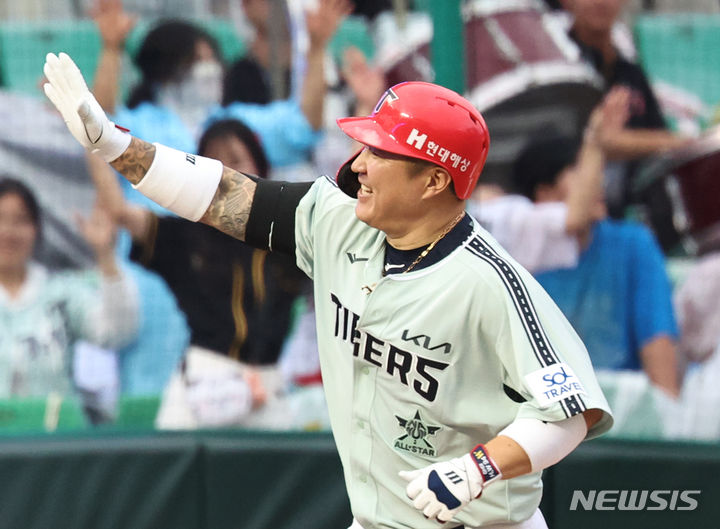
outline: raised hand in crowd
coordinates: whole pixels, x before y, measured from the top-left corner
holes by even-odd
[[[118,269],[115,257],[115,248],[117,225],[112,217],[100,201],[96,201],[91,212],[86,216],[76,214],[76,222],[81,233],[95,254],[100,271],[106,276],[110,277],[118,275]]]
[[[304,79],[301,100],[301,108],[312,128],[316,130],[321,128],[323,123],[324,95],[326,91],[326,83],[324,73],[325,50],[329,42],[345,18],[351,13],[353,5],[349,0],[320,0],[316,9],[306,11],[305,16],[306,27],[310,44],[307,54],[307,70]]]
[[[350,46],[343,52],[342,74],[355,99],[355,105],[354,114],[358,116],[369,115],[387,87],[387,81],[381,68],[370,64],[362,51],[354,46]]]
[[[125,11],[122,0],[96,0],[90,12],[100,34],[102,43],[102,49],[94,84],[94,91],[96,98],[104,110],[113,114],[117,102],[118,88],[120,86],[119,75],[127,38],[137,22],[137,16]]]

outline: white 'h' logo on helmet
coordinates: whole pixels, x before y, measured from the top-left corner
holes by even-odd
[[[428,136],[425,134],[420,133],[417,129],[413,128],[406,140],[406,143],[414,146],[416,149],[421,150],[423,147]]]

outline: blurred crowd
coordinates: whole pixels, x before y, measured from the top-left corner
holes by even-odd
[[[718,136],[710,120],[694,126],[668,126],[673,97],[659,96],[633,39],[632,18],[649,6],[622,0],[530,0],[506,6],[491,0],[465,0],[462,4],[467,95],[487,118],[491,139],[489,162],[467,209],[549,293],[585,343],[616,416],[615,435],[720,440],[714,379],[720,372],[720,230]],[[152,425],[158,429],[237,428],[300,430],[329,428],[316,345],[310,281],[288,257],[254,249],[211,228],[182,219],[145,198],[106,164],[62,139],[62,119],[41,100],[4,89],[0,95],[0,114],[27,131],[0,138],[1,152],[15,172],[0,175],[0,406],[43,405],[40,427],[53,430],[69,407],[79,410],[82,424],[104,427],[131,422],[129,403],[143,401],[150,407]],[[159,2],[88,0],[80,15],[93,23],[101,44],[90,88],[105,111],[137,137],[224,162],[227,167],[262,178],[304,182],[335,171],[359,149],[334,126],[338,117],[370,114],[386,88],[404,80],[437,81],[433,67],[433,16],[428,2],[387,0],[246,0],[191,2],[170,16]],[[244,52],[230,58],[212,31],[199,22],[197,10],[233,21]],[[715,1],[682,8],[717,11]],[[3,5],[7,19],[22,16]],[[142,38],[130,42],[141,26]]]

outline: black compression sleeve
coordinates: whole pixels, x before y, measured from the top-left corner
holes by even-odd
[[[294,183],[256,179],[257,184],[246,229],[245,241],[255,247],[293,255],[295,251],[295,212],[301,199],[311,187],[312,182]]]

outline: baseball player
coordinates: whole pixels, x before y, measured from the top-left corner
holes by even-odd
[[[437,528],[442,521],[450,527],[546,528],[539,509],[542,470],[562,459],[584,439],[604,433],[613,421],[583,345],[556,306],[532,278],[465,211],[465,202],[476,184],[488,152],[489,135],[482,117],[462,96],[434,84],[405,82],[387,91],[370,116],[338,120],[343,132],[366,146],[341,167],[335,179],[323,177],[307,184],[266,181],[225,168],[220,162],[135,139],[109,121],[88,90],[79,71],[67,54],[47,55],[45,92],[62,114],[72,134],[85,147],[103,157],[141,192],[185,218],[207,223],[253,245],[295,254],[298,264],[314,281],[320,359],[331,422],[354,517],[353,528]]]

